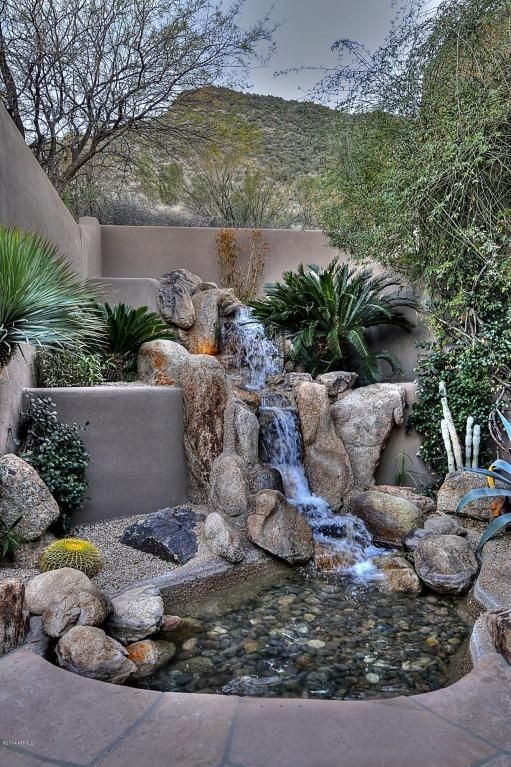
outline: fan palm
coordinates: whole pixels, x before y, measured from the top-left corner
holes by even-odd
[[[369,348],[366,330],[384,324],[397,326],[407,331],[413,330],[414,325],[403,312],[405,308],[418,309],[417,299],[400,294],[402,285],[388,274],[375,276],[367,269],[358,271],[334,259],[325,269],[316,265],[299,266],[296,272],[289,271],[284,273],[282,281],[267,285],[265,299],[251,302],[254,316],[268,327],[284,334],[291,339],[291,356],[314,375],[334,369],[358,368],[367,379],[372,381],[381,379],[380,360],[386,360],[393,368],[397,365],[395,358],[387,352],[372,352]]]
[[[20,344],[28,343],[43,347],[63,348],[68,346],[99,342],[103,331],[103,324],[95,308],[92,294],[73,272],[63,256],[58,256],[56,247],[38,235],[0,226],[0,370],[7,364]]]

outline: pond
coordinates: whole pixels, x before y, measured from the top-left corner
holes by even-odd
[[[342,576],[318,577],[296,572],[252,595],[247,595],[236,603],[225,596],[193,611],[204,624],[204,632],[185,641],[170,664],[140,685],[154,690],[301,698],[350,699],[382,698],[421,693],[446,686],[460,676],[461,659],[470,629],[467,618],[459,612],[459,601],[434,595],[408,596],[387,592],[378,584],[361,582]]]

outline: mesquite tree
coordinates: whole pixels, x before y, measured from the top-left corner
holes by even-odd
[[[126,159],[130,150],[128,136],[135,134],[156,141],[158,136],[174,136],[181,142],[199,137],[203,126],[197,120],[181,115],[181,119],[172,119],[167,111],[179,95],[218,81],[241,76],[254,56],[263,56],[264,46],[271,45],[271,33],[266,18],[245,30],[237,24],[243,0],[236,0],[225,10],[207,0],[0,0],[0,97],[20,131],[59,192],[94,158],[113,148]]]

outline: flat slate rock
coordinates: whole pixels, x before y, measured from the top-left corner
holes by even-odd
[[[142,521],[135,523],[126,529],[121,539],[121,543],[151,554],[167,561],[175,562],[182,565],[194,557],[198,549],[197,536],[195,530],[197,523],[204,519],[204,515],[195,513],[190,507],[167,508],[148,515]]]

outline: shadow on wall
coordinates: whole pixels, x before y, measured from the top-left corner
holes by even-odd
[[[0,372],[0,455],[9,452],[16,452],[16,443],[18,426],[22,407],[23,389],[30,387],[35,385],[35,372],[34,368],[35,350],[31,347],[24,346],[15,355],[9,365]]]

